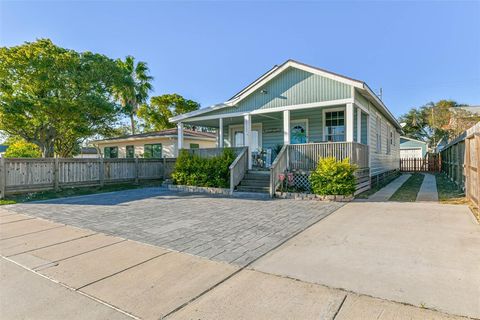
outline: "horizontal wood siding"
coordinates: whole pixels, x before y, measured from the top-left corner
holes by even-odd
[[[259,91],[252,94],[244,100],[234,107],[229,107],[203,114],[202,116],[224,114],[240,112],[247,112],[259,109],[268,109],[292,105],[343,99],[351,98],[351,86],[337,81],[294,68],[290,68],[285,71],[269,82]],[[266,90],[266,93],[260,93],[261,90]]]

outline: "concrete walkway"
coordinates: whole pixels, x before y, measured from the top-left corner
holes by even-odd
[[[369,202],[351,202],[337,211],[253,264],[253,270],[297,279],[301,281],[320,284],[333,288],[340,288],[385,299],[443,311],[448,313],[480,318],[480,227],[473,217],[468,207],[464,205],[451,205],[429,202],[402,203],[398,202],[373,203]],[[397,319],[414,319],[405,315]],[[376,319],[376,316],[369,316],[364,319]]]
[[[417,193],[417,197],[416,201],[438,201],[438,194],[435,175],[429,174],[424,174],[424,179],[418,194]]]
[[[368,201],[375,202],[381,202],[388,201],[388,200],[401,186],[411,175],[409,174],[402,174],[402,175],[393,181],[368,198]]]
[[[9,212],[0,208],[0,318],[13,319],[162,319],[298,319],[381,319],[385,320],[412,319],[464,319],[434,311],[374,298],[324,286],[313,281],[300,281],[243,267],[236,266],[137,242]],[[280,268],[285,265],[301,269],[305,261],[317,262],[323,251],[317,251],[312,255],[304,256],[299,260],[284,260],[276,265]],[[459,235],[467,234],[470,240],[462,242],[465,246],[469,244],[478,249],[476,233],[451,223],[450,228],[458,231]],[[454,302],[463,299],[467,306],[476,293],[460,291],[453,285],[450,292],[456,292]],[[365,253],[355,251],[346,265],[355,267],[366,263],[360,258]],[[358,277],[375,283],[375,271],[371,274],[348,272],[345,277]],[[473,269],[477,263],[469,261],[458,260],[452,255],[451,268],[457,269],[465,262]],[[313,272],[335,278],[335,274],[327,268],[307,269],[303,273]],[[473,287],[477,282],[475,272],[464,273]],[[462,248],[461,252],[468,257],[479,253],[469,248]],[[440,231],[445,243],[450,243],[449,233]],[[449,273],[439,270],[443,277],[439,283],[448,281]],[[391,289],[395,282],[383,281],[381,285]],[[354,207],[355,214],[361,214],[369,211]],[[299,242],[299,251],[303,250],[304,243]],[[418,257],[417,252],[411,252],[411,258]],[[350,227],[352,233],[363,231]],[[425,286],[425,279],[421,279],[419,286]],[[385,255],[372,247],[380,257]],[[410,274],[417,269],[408,268]],[[437,239],[433,239],[437,244],[442,242]],[[422,270],[423,264],[415,268]],[[266,257],[266,264],[272,261]],[[342,257],[342,249],[337,252]],[[388,242],[389,236],[382,240]],[[265,258],[258,258],[259,263]]]

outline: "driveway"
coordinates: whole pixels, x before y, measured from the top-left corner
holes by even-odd
[[[229,198],[167,191],[160,188],[144,188],[103,194],[99,194],[39,202],[5,206],[8,210],[48,219],[56,222],[122,237],[215,260],[242,266],[248,264],[288,239],[341,207],[343,203],[325,203],[313,201],[265,200]]]
[[[259,271],[297,279],[311,283],[317,283],[386,299],[444,311],[448,313],[480,318],[480,227],[475,221],[467,206],[449,205],[434,203],[404,203],[352,202],[254,263],[252,268]]]

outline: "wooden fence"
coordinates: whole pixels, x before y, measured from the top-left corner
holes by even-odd
[[[473,127],[469,129],[448,144],[445,148],[441,150],[442,164],[442,171],[459,187],[465,190],[466,197],[478,208],[480,209],[480,128],[480,122]]]
[[[169,178],[175,165],[176,158],[150,159],[101,159],[49,158],[43,159],[21,158],[0,158],[0,198],[4,198],[7,194],[33,192],[52,189],[56,190],[62,187],[89,186],[128,182],[137,183],[141,180],[160,179]]]
[[[400,159],[400,171],[405,172],[441,172],[441,158],[437,155],[430,155],[425,158],[410,158]]]

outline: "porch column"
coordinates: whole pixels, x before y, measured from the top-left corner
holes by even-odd
[[[251,116],[252,115],[248,114],[244,116],[244,146],[248,147],[248,169],[252,169],[252,153],[251,146],[252,142],[251,125]]]
[[[354,110],[353,103],[347,103],[346,106],[346,141],[348,142],[352,142],[354,141],[353,136],[354,138]]]
[[[223,118],[219,118],[219,128],[218,137],[219,141],[218,142],[218,146],[219,148],[223,148],[224,144],[224,139],[223,122]]]
[[[178,129],[177,138],[178,142],[177,143],[177,157],[180,153],[180,150],[183,149],[184,143],[184,138],[183,123],[179,122],[177,125],[177,131]]]
[[[284,112],[283,110],[283,123],[284,141],[284,145],[286,145],[290,144],[290,135],[291,137],[290,130],[290,112],[289,110],[285,110]]]
[[[357,108],[357,141],[358,143],[362,143],[361,135],[362,133],[361,126],[362,122],[361,120],[362,112],[360,108]]]

